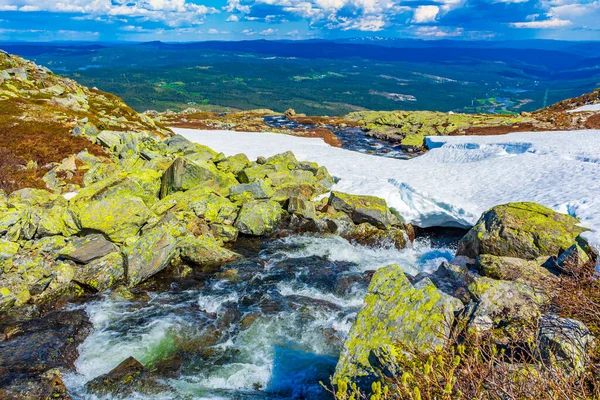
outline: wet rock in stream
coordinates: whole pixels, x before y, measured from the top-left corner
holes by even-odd
[[[62,385],[60,381],[60,374],[47,371],[66,371],[74,368],[74,363],[79,354],[77,348],[92,330],[92,326],[84,310],[60,311],[51,312],[43,317],[31,319],[24,321],[6,321],[0,324],[0,331],[4,338],[0,343],[0,398],[28,398],[19,396],[32,395],[37,393],[41,396],[46,392],[60,394]],[[67,397],[51,397],[55,398],[69,398]]]

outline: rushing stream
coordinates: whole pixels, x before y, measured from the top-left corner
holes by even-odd
[[[398,159],[409,159],[418,155],[418,153],[413,153],[402,150],[399,144],[369,136],[359,128],[340,128],[328,127],[341,142],[341,147],[348,150],[379,156]],[[305,124],[289,119],[284,116],[268,116],[264,117],[265,123],[275,128],[301,129],[308,130],[316,127],[313,125]]]
[[[154,370],[159,377],[173,388],[171,392],[160,395],[156,399],[221,399],[330,398],[318,382],[328,383],[334,370],[342,343],[362,302],[372,271],[395,262],[410,274],[433,270],[444,260],[453,257],[455,238],[441,240],[428,238],[418,238],[412,247],[401,250],[393,248],[370,248],[354,245],[337,236],[319,237],[301,235],[262,243],[258,248],[248,246],[236,248],[246,257],[217,271],[205,280],[171,283],[168,288],[151,294],[147,299],[131,301],[114,301],[108,296],[84,305],[94,326],[94,331],[80,347],[80,357],[76,363],[77,373],[66,376],[66,383],[76,399],[96,399],[85,391],[85,382],[109,371],[131,355]]]

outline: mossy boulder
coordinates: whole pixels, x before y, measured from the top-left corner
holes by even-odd
[[[146,231],[142,236],[133,240],[126,245],[123,252],[127,260],[127,280],[130,287],[134,286],[146,280],[167,267],[176,254],[177,246],[177,241],[168,231],[165,227],[159,225]]]
[[[477,270],[483,275],[494,279],[503,280],[540,283],[547,279],[551,279],[555,276],[551,270],[544,266],[548,258],[544,257],[534,260],[527,260],[511,257],[502,257],[486,254],[478,256],[476,263]]]
[[[481,254],[489,254],[502,257],[513,257],[533,260],[542,256],[557,256],[577,242],[576,238],[586,230],[578,225],[579,220],[568,215],[559,213],[535,203],[511,203],[494,207],[484,213],[477,223],[460,241],[457,254],[469,257],[474,259]]]
[[[240,255],[219,245],[215,240],[209,237],[203,236],[196,238],[192,236],[186,236],[179,241],[177,245],[179,249],[182,260],[201,267],[205,270],[209,270],[240,258]]]
[[[82,237],[73,238],[65,248],[60,251],[60,255],[62,258],[69,259],[77,263],[84,264],[90,263],[92,261],[103,257],[118,250],[118,247],[110,241],[106,240],[104,236],[100,234],[93,234]]]
[[[141,227],[154,215],[142,200],[136,197],[126,198],[115,198],[111,197],[100,201],[93,201],[89,203],[79,211],[78,218],[81,229],[101,232],[111,241],[117,243],[122,243],[128,238],[137,235]]]
[[[123,256],[120,252],[116,251],[104,256],[93,260],[87,264],[81,266],[77,266],[73,280],[81,286],[99,292],[105,291],[112,287],[125,275],[125,269]]]
[[[469,319],[469,327],[478,331],[484,331],[507,326],[518,328],[531,323],[540,317],[540,306],[548,299],[542,293],[538,293],[529,285],[519,282],[492,279],[487,277],[480,277],[468,286],[468,290],[473,298],[467,307],[466,314]]]
[[[237,175],[247,167],[250,163],[250,161],[246,155],[242,153],[232,156],[228,157],[217,164],[217,167],[220,171],[227,172]]]
[[[250,235],[261,236],[268,235],[274,232],[280,221],[283,214],[283,210],[280,204],[274,201],[268,200],[262,201],[252,201],[244,203],[239,213],[234,225],[241,233]]]
[[[258,180],[251,183],[246,184],[242,184],[236,185],[230,188],[230,193],[229,198],[234,202],[240,203],[249,200],[255,200],[268,199],[274,194],[273,190],[268,186],[264,180]]]
[[[0,262],[8,259],[16,255],[19,250],[20,246],[20,244],[15,242],[8,241],[3,239],[0,239]]]
[[[372,196],[353,195],[339,192],[332,192],[329,200],[329,204],[338,211],[343,212],[350,216],[354,223],[359,224],[366,222],[380,229],[389,229],[394,224],[398,223],[397,219],[388,207],[385,200]]]
[[[368,384],[382,377],[382,371],[372,365],[369,358],[372,352],[384,346],[396,348],[400,345],[419,351],[427,352],[444,345],[455,313],[463,308],[463,304],[458,300],[438,290],[429,279],[424,279],[413,286],[398,265],[391,265],[377,271],[372,278],[364,303],[344,343],[334,376],[334,383],[349,380],[361,385]],[[396,350],[401,354],[401,349]]]

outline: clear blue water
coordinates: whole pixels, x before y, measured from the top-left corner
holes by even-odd
[[[435,270],[442,260],[453,258],[454,240],[438,241],[419,238],[411,248],[400,250],[393,248],[371,248],[354,245],[339,237],[293,236],[261,244],[260,249],[239,249],[246,257],[198,280],[191,279],[162,283],[167,287],[149,294],[149,298],[133,301],[113,301],[109,295],[85,305],[95,330],[80,347],[80,358],[76,361],[77,372],[67,375],[65,382],[76,399],[95,399],[85,389],[86,381],[109,371],[130,355],[153,368],[162,381],[172,389],[152,397],[141,395],[132,398],[157,399],[318,399],[331,397],[322,387],[320,382],[327,384],[334,370],[343,341],[360,307],[373,270],[396,262],[409,274]]]

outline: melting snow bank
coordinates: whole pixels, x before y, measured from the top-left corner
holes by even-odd
[[[333,189],[355,194],[368,194],[383,198],[410,222],[422,227],[441,226],[471,227],[484,211],[495,205],[518,201],[533,201],[580,218],[583,226],[593,229],[584,236],[600,249],[600,130],[556,132],[515,133],[499,136],[430,137],[426,140],[432,151],[411,160],[397,160],[363,154],[329,146],[320,139],[312,139],[267,133],[173,129],[178,133],[193,141],[206,145],[227,155],[246,153],[248,157],[269,156],[289,150],[293,151],[298,159],[314,161],[327,167],[331,174],[340,180]]]

